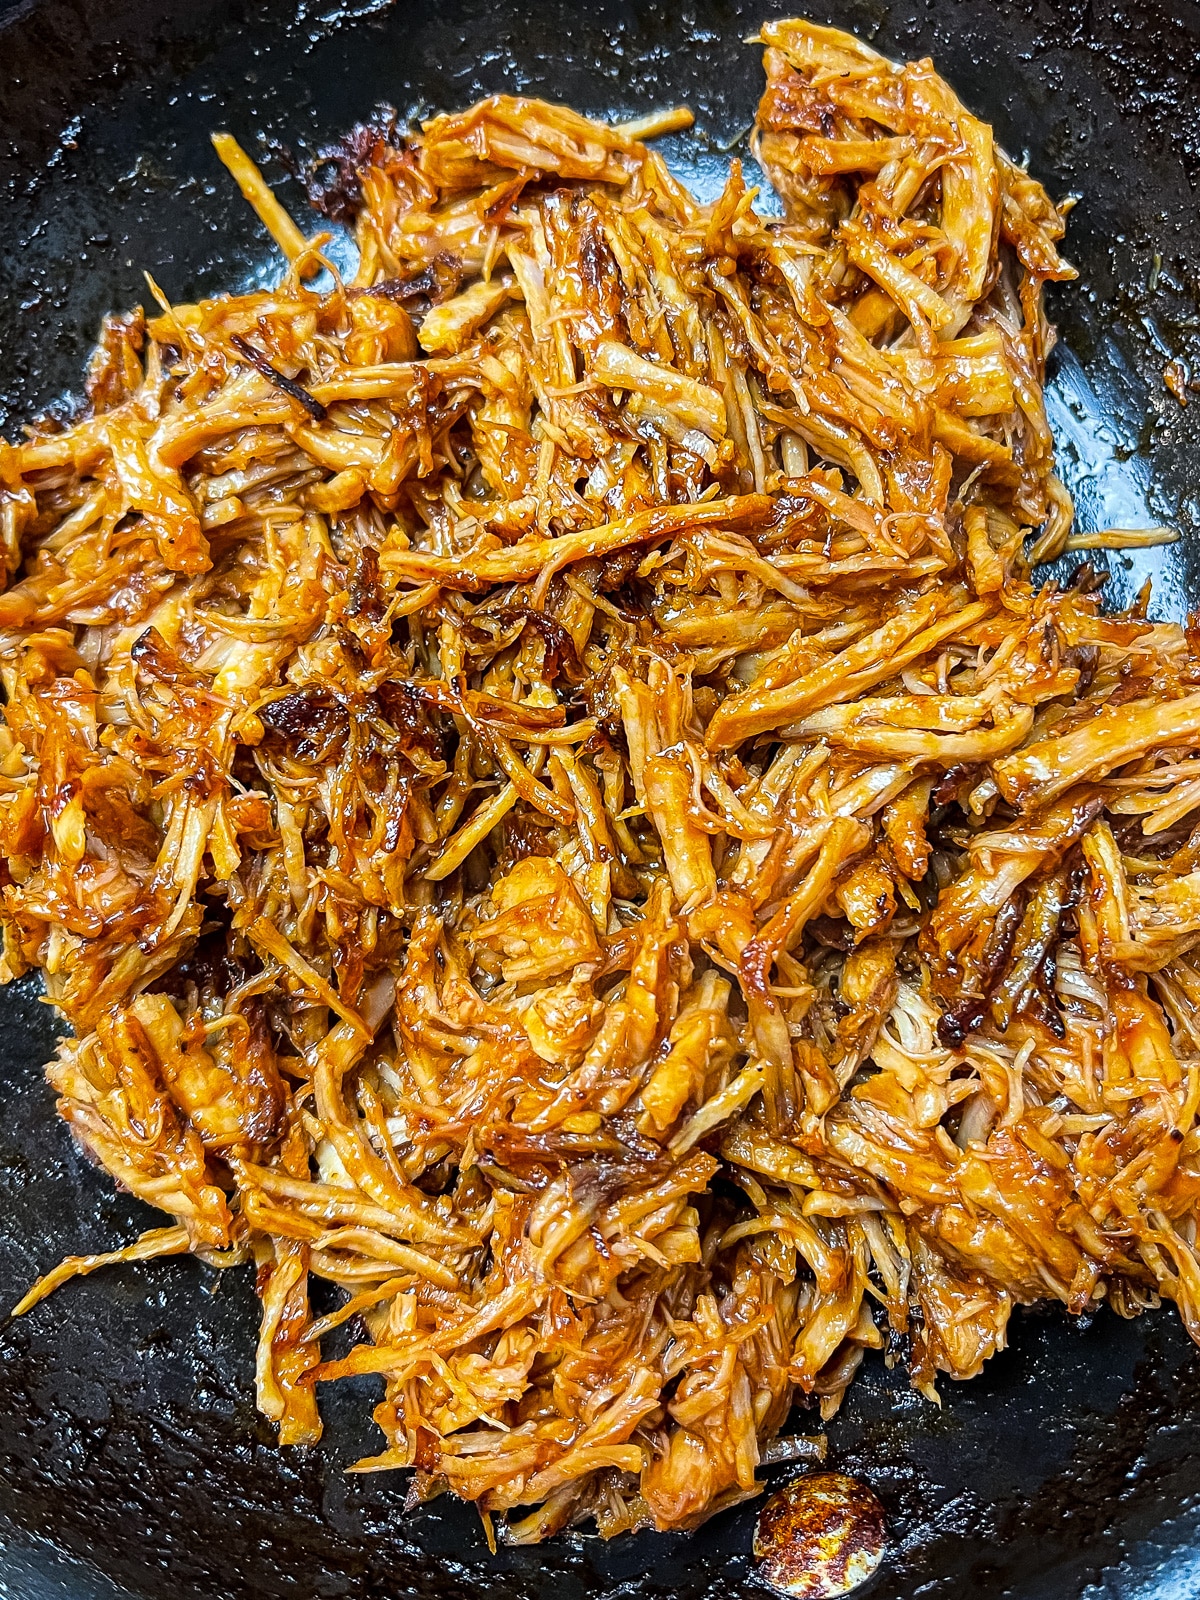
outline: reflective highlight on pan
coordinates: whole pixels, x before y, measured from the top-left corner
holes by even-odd
[[[886,1534],[883,1508],[875,1494],[857,1479],[837,1471],[799,1476],[767,1500],[759,1515],[753,1548],[759,1563],[759,1575],[770,1587],[797,1600],[827,1600],[850,1593],[874,1573],[886,1552]]]

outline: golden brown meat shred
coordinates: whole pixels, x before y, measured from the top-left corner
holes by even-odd
[[[973,1375],[1003,1343],[1012,1306],[1046,1298],[1130,1314],[1167,1296],[1200,1339],[1200,966],[1200,682],[1194,638],[1140,613],[1104,617],[1088,587],[1033,589],[1027,542],[1060,549],[1071,524],[1045,418],[1043,281],[1072,276],[1057,254],[1062,216],[925,61],[900,68],[847,35],[801,22],[772,22],[755,145],[787,218],[761,217],[736,161],[717,202],[701,206],[643,143],[558,107],[500,96],[399,140],[361,130],[341,159],[361,259],[354,280],[320,291],[302,251],[279,288],[108,321],[79,420],[0,447],[0,533],[11,580],[0,601],[4,976],[36,968],[73,1032],[48,1072],[74,1136],[128,1189],[175,1219],[116,1258],[194,1251],[218,1265],[254,1261],[262,1304],[257,1397],[286,1444],[317,1439],[316,1385],[350,1373],[380,1375],[383,1449],[356,1470],[415,1467],[417,1496],[453,1490],[526,1542],[591,1517],[601,1531],[686,1527],[756,1491],[759,1459],[798,1399],[833,1414],[866,1349],[905,1348],[917,1388]],[[323,1361],[320,1339],[357,1313],[371,1341]],[[347,1292],[341,1310],[315,1318],[307,1294],[314,1273]]]

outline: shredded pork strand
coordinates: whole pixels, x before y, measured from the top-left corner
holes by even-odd
[[[348,1374],[377,1375],[382,1449],[354,1470],[414,1469],[413,1496],[457,1493],[519,1543],[591,1519],[600,1531],[686,1528],[750,1494],[795,1403],[833,1415],[866,1350],[886,1348],[932,1401],[939,1374],[967,1379],[1003,1344],[1013,1307],[1047,1299],[1129,1315],[1168,1297],[1200,1340],[1200,640],[1144,614],[1102,615],[1092,583],[1034,589],[1029,556],[1064,548],[1072,523],[1045,416],[1043,283],[1074,275],[1057,253],[1063,216],[925,61],[899,67],[846,34],[792,20],[764,26],[766,86],[752,140],[787,217],[761,217],[736,160],[718,200],[702,206],[634,134],[543,103],[500,96],[412,132],[362,127],[336,152],[323,200],[352,218],[360,264],[344,283],[272,202],[252,164],[222,150],[291,257],[279,288],[106,319],[80,416],[0,447],[0,533],[10,582],[0,598],[4,978],[37,969],[70,1029],[48,1074],[75,1139],[125,1188],[174,1220],[108,1257],[71,1258],[23,1302],[105,1262],[192,1251],[218,1266],[253,1262],[262,1306],[257,1400],[290,1446],[319,1438],[318,1387]],[[321,1341],[357,1316],[371,1336],[336,1359]],[[340,1310],[314,1315],[314,1276],[345,1291]]]

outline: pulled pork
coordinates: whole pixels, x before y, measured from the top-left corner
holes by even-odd
[[[106,1261],[182,1252],[258,1267],[258,1403],[289,1445],[318,1439],[317,1386],[347,1374],[378,1374],[384,1449],[353,1470],[414,1468],[417,1497],[452,1490],[523,1542],[591,1518],[601,1531],[687,1527],[756,1491],[758,1463],[799,1399],[832,1416],[865,1351],[887,1347],[931,1400],[939,1373],[967,1379],[1003,1344],[1013,1306],[1047,1299],[1129,1315],[1167,1296],[1200,1340],[1200,661],[1194,636],[1136,613],[1102,615],[1091,584],[1034,589],[1029,566],[1072,536],[1043,403],[1046,280],[1066,280],[1060,212],[925,62],[898,67],[848,35],[790,20],[765,26],[767,82],[753,141],[787,218],[760,217],[737,161],[717,202],[701,206],[634,134],[537,102],[498,96],[412,133],[358,129],[334,164],[360,254],[352,282],[319,277],[319,245],[270,212],[292,264],[280,288],[107,321],[80,419],[0,447],[0,533],[10,581],[0,600],[4,976],[36,968],[72,1031],[48,1072],[70,1130],[120,1184],[174,1219],[123,1252],[66,1262],[22,1302]],[[321,1339],[357,1315],[371,1339],[323,1360]],[[346,1292],[331,1315],[309,1308],[314,1274]]]

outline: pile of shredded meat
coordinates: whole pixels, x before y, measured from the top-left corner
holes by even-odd
[[[3,918],[5,978],[36,968],[71,1030],[48,1074],[73,1135],[123,1186],[173,1219],[123,1251],[66,1261],[21,1303],[100,1263],[184,1252],[258,1269],[258,1403],[290,1446],[319,1438],[318,1387],[349,1373],[379,1375],[382,1449],[354,1470],[415,1469],[414,1497],[453,1491],[522,1542],[591,1518],[600,1531],[685,1528],[748,1495],[797,1401],[831,1417],[866,1350],[884,1348],[931,1400],[939,1373],[967,1379],[1003,1344],[1013,1307],[1047,1299],[1129,1315],[1169,1297],[1200,1340],[1200,639],[1145,614],[1103,615],[1090,568],[1067,587],[1033,587],[1032,564],[1065,549],[1151,539],[1153,531],[1074,535],[1044,410],[1044,282],[1073,276],[1057,252],[1063,215],[924,61],[899,67],[846,34],[792,20],[764,26],[766,83],[752,145],[787,214],[760,216],[737,161],[716,203],[699,205],[642,139],[681,117],[612,128],[541,102],[499,97],[412,130],[359,128],[322,169],[321,199],[353,224],[360,265],[343,283],[227,137],[221,152],[292,261],[279,288],[107,319],[79,417],[0,447]],[[321,1341],[358,1316],[370,1342]],[[314,1276],[345,1292],[314,1314]]]

